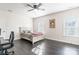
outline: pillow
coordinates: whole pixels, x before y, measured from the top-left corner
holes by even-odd
[[[24,29],[22,32],[23,33],[25,33]]]

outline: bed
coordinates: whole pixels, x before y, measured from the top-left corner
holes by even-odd
[[[29,30],[25,27],[20,27],[20,38],[23,38],[30,41],[34,44],[34,43],[44,39],[44,37],[43,33],[39,32],[31,32],[31,30]]]

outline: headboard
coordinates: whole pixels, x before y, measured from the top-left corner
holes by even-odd
[[[32,31],[26,27],[19,27],[19,32],[22,33],[28,33]]]

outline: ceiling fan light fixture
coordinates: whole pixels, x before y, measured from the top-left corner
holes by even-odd
[[[40,10],[44,11],[46,9],[41,9],[40,6],[42,6],[42,3],[29,3],[31,4],[26,4],[27,6],[33,8],[27,11],[32,11],[36,9],[36,10]]]

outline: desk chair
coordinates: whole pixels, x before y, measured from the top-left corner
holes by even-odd
[[[14,42],[13,44],[14,38],[14,32],[12,30],[11,33],[7,43],[0,44],[1,46],[1,53],[4,55],[9,55],[10,53],[14,54],[14,51],[8,52],[8,49],[10,49],[14,47]]]

